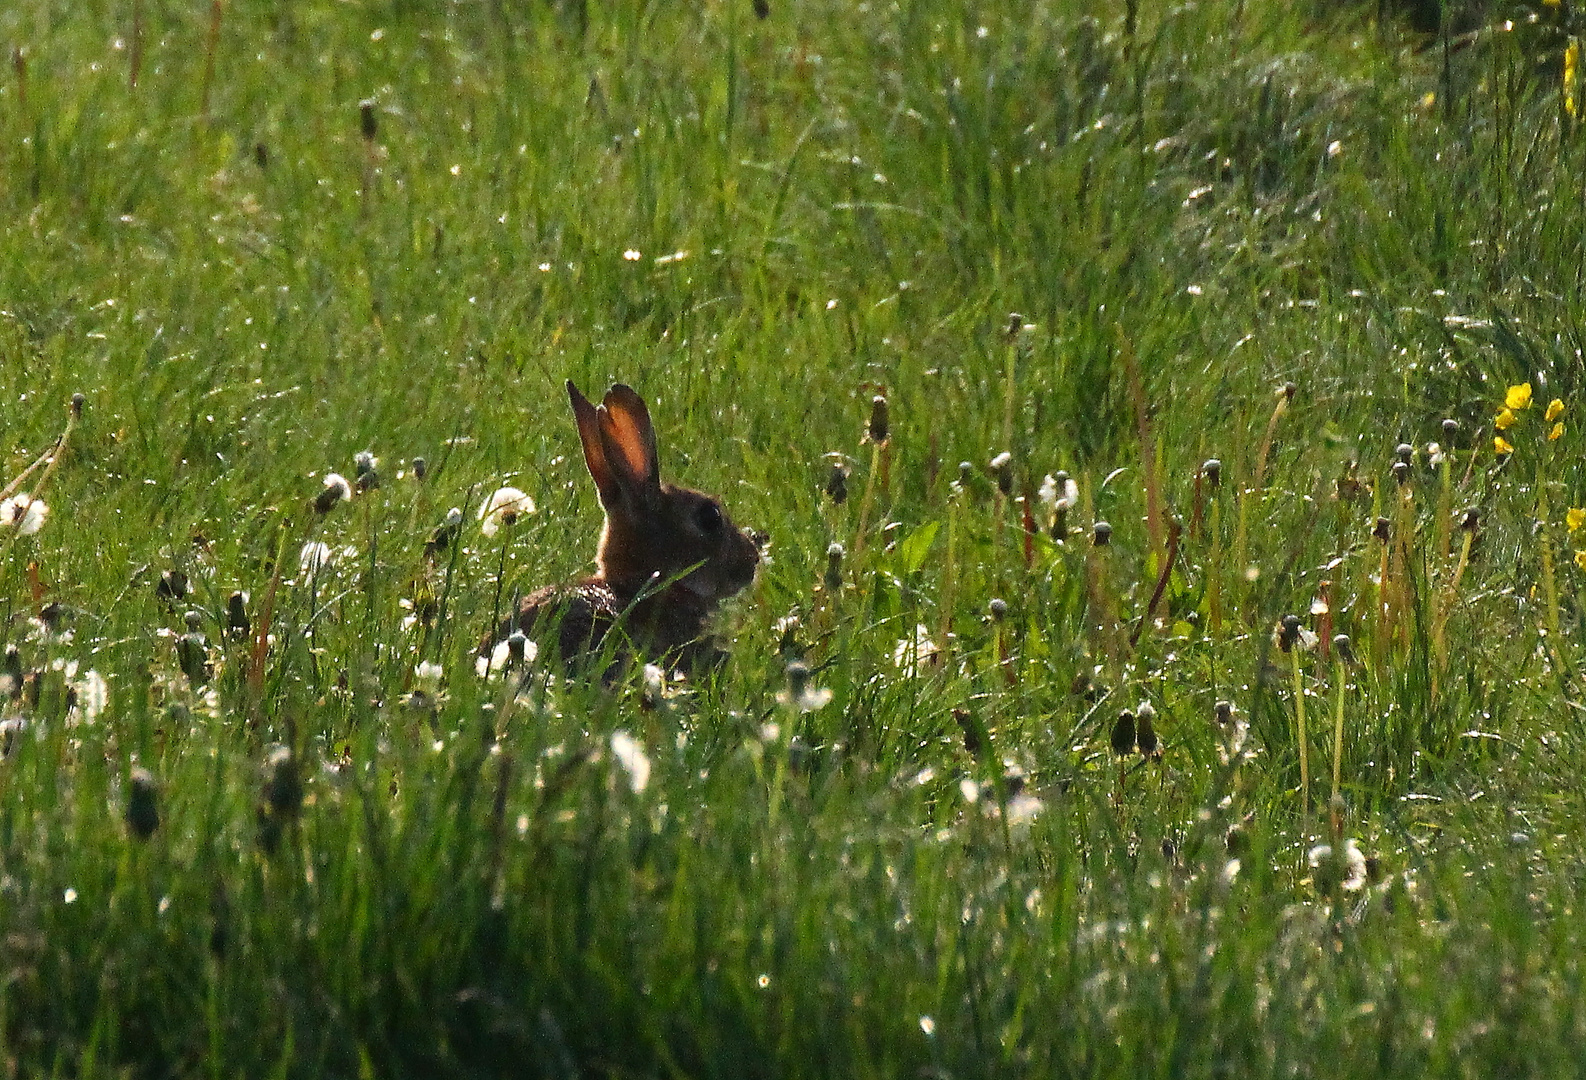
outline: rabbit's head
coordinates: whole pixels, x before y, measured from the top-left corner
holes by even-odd
[[[588,470],[595,482],[606,518],[597,553],[599,575],[625,603],[647,590],[675,583],[668,592],[691,607],[708,611],[752,582],[759,559],[758,545],[735,526],[717,498],[660,481],[656,436],[644,400],[631,388],[622,384],[611,386],[600,405],[594,405],[569,381],[567,385]]]

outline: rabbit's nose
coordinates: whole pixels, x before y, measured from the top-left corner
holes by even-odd
[[[770,536],[767,532],[746,527],[742,531],[744,535],[753,545],[757,555],[761,554],[770,543]]]

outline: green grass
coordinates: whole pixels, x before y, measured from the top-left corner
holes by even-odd
[[[0,83],[0,484],[59,436],[74,392],[86,407],[47,483],[45,527],[0,544],[0,632],[25,676],[1,712],[21,723],[0,766],[0,1063],[7,1075],[1496,1076],[1575,1072],[1586,1048],[1582,930],[1582,582],[1564,509],[1584,503],[1586,136],[1564,110],[1560,76],[1573,7],[1493,10],[1472,37],[1424,40],[1331,5],[910,2],[663,5],[355,3],[186,5],[149,1],[0,9],[0,41],[18,50]],[[664,696],[534,680],[519,697],[473,676],[473,649],[511,596],[588,571],[599,521],[561,386],[570,377],[589,393],[626,380],[649,399],[667,475],[712,491],[773,541],[758,582],[721,620],[734,657],[720,674]],[[1311,813],[1304,813],[1291,665],[1271,634],[1282,615],[1352,637],[1336,835],[1329,817],[1338,668],[1303,652]],[[1025,535],[1022,509],[1058,469],[1079,485],[1067,536]],[[362,449],[378,455],[381,486],[319,517],[308,501]],[[1113,757],[1109,730],[1143,699],[1155,707],[1161,761]],[[540,511],[489,541],[474,512],[504,482],[527,489]],[[1373,861],[1370,883],[1346,892],[1311,847],[1352,837]],[[125,820],[136,766],[152,774],[161,823],[146,841]],[[804,715],[777,704],[796,656],[833,700]],[[1185,524],[1154,618],[1144,620],[1162,568],[1150,504]],[[1494,454],[1492,423],[1511,384],[1531,383],[1535,399]],[[240,589],[272,648],[226,635],[227,597]],[[108,707],[91,721],[67,699],[91,668],[108,679]],[[1224,764],[1216,701],[1250,726],[1245,759]],[[212,681],[196,687],[177,659],[179,634],[202,633]],[[641,742],[653,769],[641,791],[611,749],[618,730]],[[873,394],[888,396],[892,436],[882,453],[861,441]],[[427,560],[425,545],[452,505],[466,512],[459,546]],[[1445,417],[1459,421],[1448,479],[1427,460]],[[944,652],[939,663],[895,661],[920,625]],[[1388,617],[1380,613],[1378,515],[1390,518]],[[1453,584],[1465,506],[1481,511],[1467,569]],[[1405,502],[1389,469],[1399,442],[1417,447]],[[834,454],[850,467],[846,504],[823,494]],[[299,567],[306,541],[336,552],[318,576]],[[824,585],[831,542],[845,545],[841,590]],[[156,589],[175,570],[192,590],[173,602]],[[53,603],[69,639],[30,622]],[[1012,453],[1009,497],[987,464]],[[1308,613],[1326,579],[1332,620]],[[1564,401],[1558,441],[1540,414]],[[1218,457],[1222,487],[1195,480]]]

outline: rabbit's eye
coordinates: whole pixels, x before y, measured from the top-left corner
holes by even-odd
[[[721,511],[714,503],[706,502],[700,504],[695,514],[697,527],[704,533],[714,533],[722,527],[723,519]]]

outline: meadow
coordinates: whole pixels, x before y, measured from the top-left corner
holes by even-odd
[[[43,1],[0,8],[0,692],[0,1069],[6,1076],[1572,1076],[1586,1057],[1582,844],[1586,178],[1575,4],[1490,4],[1427,35],[1374,5],[904,0],[660,3]],[[519,594],[589,572],[601,519],[562,386],[594,395],[620,380],[649,400],[665,476],[712,492],[768,541],[757,581],[718,620],[728,663],[686,679],[635,667],[613,686],[478,663],[480,641]],[[479,514],[504,485],[536,503],[509,525]]]

